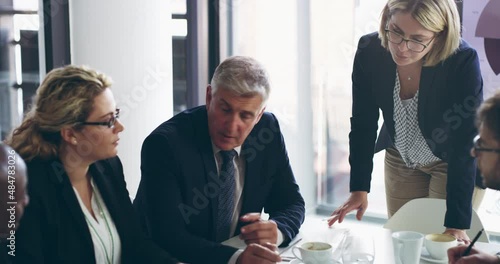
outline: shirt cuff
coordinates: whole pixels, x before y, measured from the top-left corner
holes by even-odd
[[[228,263],[229,264],[236,264],[237,260],[241,254],[242,254],[244,250],[242,249],[240,249],[236,251],[229,260]]]
[[[232,255],[228,262],[228,264],[236,264],[237,260],[241,254],[242,254],[244,250],[243,249],[239,249]],[[278,246],[282,244],[284,240],[283,235],[283,234],[279,229],[278,231],[277,240],[277,244]]]
[[[284,239],[284,236],[282,232],[278,229],[277,242],[277,246],[279,246],[283,243]]]

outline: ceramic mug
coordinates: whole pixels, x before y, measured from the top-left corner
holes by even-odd
[[[395,258],[397,264],[418,264],[420,260],[421,251],[424,238],[424,235],[420,233],[411,231],[399,231],[392,234]]]
[[[332,262],[333,258],[333,248],[331,244],[323,242],[306,242],[299,246],[295,246],[292,250],[293,255],[302,262],[306,264],[328,264]],[[296,253],[299,252],[300,256]]]
[[[425,246],[431,257],[437,260],[443,260],[447,259],[447,250],[450,248],[458,245],[457,239],[451,235],[445,234],[441,234],[435,233],[437,234],[427,234],[425,237]]]

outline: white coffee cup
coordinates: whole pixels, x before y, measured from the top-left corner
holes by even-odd
[[[432,258],[439,260],[443,260],[447,259],[447,250],[452,247],[457,246],[458,243],[456,238],[450,235],[446,234],[441,234],[435,233],[437,234],[427,234],[425,237],[425,246]]]
[[[328,264],[332,262],[333,258],[333,249],[331,244],[323,242],[306,242],[299,246],[295,246],[292,250],[293,255],[302,262],[306,264]],[[300,251],[300,256],[295,252]]]
[[[397,264],[419,264],[420,258],[424,237],[424,235],[420,233],[411,231],[399,231],[392,234],[395,258]]]

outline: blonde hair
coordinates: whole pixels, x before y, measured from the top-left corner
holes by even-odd
[[[103,74],[84,66],[76,66],[70,65],[64,67],[55,69],[49,72],[37,90],[35,103],[31,110],[27,113],[22,123],[18,128],[14,130],[8,142],[24,159],[28,161],[36,157],[47,159],[58,156],[60,143],[62,138],[60,132],[63,127],[68,126],[73,126],[77,129],[81,129],[76,123],[86,120],[93,108],[93,99],[100,94],[111,85],[111,80]]]
[[[454,0],[388,0],[388,1],[382,12],[382,16],[379,31],[379,37],[381,40],[382,46],[388,49],[388,39],[385,31],[389,20],[394,13],[399,12],[408,13],[426,29],[437,34],[433,41],[434,43],[431,51],[424,56],[424,66],[433,66],[446,59],[454,53],[458,49],[460,42],[460,19],[457,7]]]

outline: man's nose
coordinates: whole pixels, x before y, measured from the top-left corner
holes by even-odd
[[[226,124],[226,129],[231,132],[238,130],[238,128],[241,122],[240,118],[236,115],[231,115],[227,121]]]

